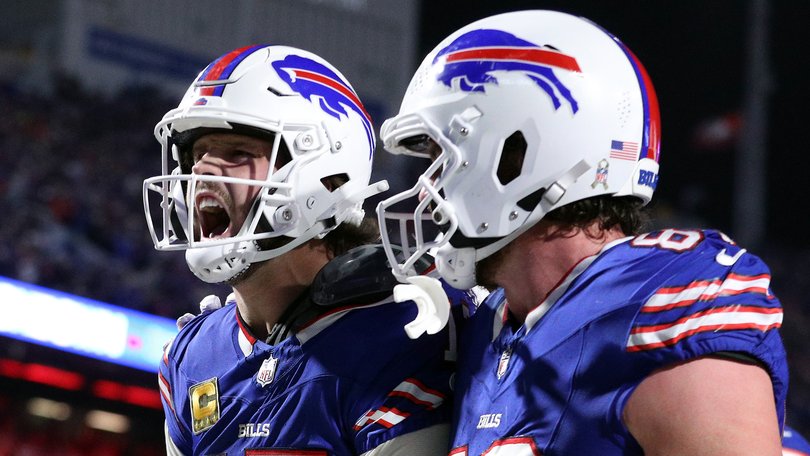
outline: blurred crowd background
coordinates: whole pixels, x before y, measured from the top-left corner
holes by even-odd
[[[227,294],[225,287],[202,284],[188,271],[182,253],[156,253],[143,220],[142,181],[160,172],[160,148],[151,133],[155,124],[179,100],[148,84],[138,84],[106,94],[90,89],[80,77],[56,71],[51,74],[49,91],[33,90],[22,81],[1,71],[0,89],[0,275],[173,319],[196,308],[200,298],[210,293]],[[588,16],[621,36],[646,64],[658,90],[663,116],[662,168],[658,194],[652,208],[658,227],[718,227],[735,238],[734,203],[735,169],[740,170],[738,153],[744,140],[745,46],[750,2],[661,2],[661,14],[649,12],[660,5],[628,1],[619,8],[599,2],[508,2],[480,2],[425,2],[420,10],[421,36],[413,65],[446,34],[473,19],[497,12],[532,7],[563,9]],[[809,163],[802,139],[804,112],[796,107],[808,99],[806,63],[800,61],[801,42],[796,35],[807,12],[792,9],[791,2],[775,2],[770,14],[773,34],[769,86],[767,168],[760,171],[768,177],[764,233],[744,246],[767,261],[773,272],[772,288],[786,309],[782,332],[788,353],[791,377],[787,422],[806,436],[810,434],[810,252],[808,203],[804,200]],[[0,456],[48,454],[162,454],[154,439],[129,440],[84,428],[65,433],[49,421],[21,420],[22,396],[7,392],[0,399]],[[377,173],[397,181],[396,170],[383,167]],[[363,81],[352,78],[362,97]],[[381,157],[381,167],[390,165]],[[152,430],[161,433],[159,423]]]
[[[188,272],[183,254],[156,254],[146,227],[143,209],[142,185],[145,178],[160,173],[160,149],[151,133],[155,123],[176,101],[147,88],[127,90],[110,97],[95,96],[83,90],[81,81],[57,77],[53,93],[46,96],[18,91],[12,83],[6,82],[0,88],[0,159],[4,165],[0,170],[0,210],[6,215],[0,229],[4,241],[0,246],[0,274],[9,277],[161,316],[176,317],[211,289]]]

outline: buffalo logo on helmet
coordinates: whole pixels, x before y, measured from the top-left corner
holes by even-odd
[[[291,54],[282,59],[272,62],[272,66],[280,77],[284,81],[295,91],[313,103],[317,103],[321,110],[340,121],[342,116],[347,116],[346,107],[356,112],[360,117],[363,123],[370,148],[369,159],[373,151],[374,139],[370,116],[356,94],[345,81],[332,70],[320,63],[302,56]]]
[[[513,71],[522,72],[549,95],[556,111],[562,106],[562,98],[569,104],[573,113],[578,112],[578,103],[569,90],[554,73],[555,68],[579,73],[581,71],[576,59],[549,47],[540,46],[500,30],[482,29],[462,34],[446,47],[439,51],[434,59],[433,64],[444,58],[443,70],[437,79],[449,87],[453,87],[453,81],[458,81],[460,91],[485,93],[485,85],[490,84],[498,84],[494,71]]]

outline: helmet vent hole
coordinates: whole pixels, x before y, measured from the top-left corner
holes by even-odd
[[[428,79],[428,71],[431,67],[427,66],[426,67],[418,69],[414,75],[408,89],[408,93],[415,93],[422,89]]]
[[[321,178],[321,182],[324,187],[331,192],[333,192],[349,181],[349,176],[345,173],[341,173],[328,176]]]
[[[631,112],[631,101],[629,92],[625,91],[622,95],[622,97],[617,106],[617,118],[619,128],[624,128],[630,116]]]
[[[505,140],[497,170],[497,175],[498,179],[502,185],[506,185],[521,175],[523,165],[527,148],[527,143],[522,132],[516,131]]]

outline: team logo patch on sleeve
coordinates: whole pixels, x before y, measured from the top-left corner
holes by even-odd
[[[217,378],[215,377],[193,385],[189,388],[189,392],[193,432],[197,434],[205,430],[210,428],[219,421],[220,413]]]

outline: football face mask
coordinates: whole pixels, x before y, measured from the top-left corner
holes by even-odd
[[[162,173],[144,181],[144,203],[147,222],[157,250],[185,250],[190,269],[202,280],[215,283],[231,280],[253,263],[276,257],[313,238],[324,236],[342,222],[358,223],[362,218],[361,204],[364,199],[385,189],[385,182],[369,186],[374,142],[371,121],[351,86],[339,72],[327,62],[312,53],[284,46],[247,46],[233,51],[212,62],[189,88],[178,107],[168,112],[154,130],[162,149]],[[290,156],[283,166],[272,168],[266,175],[248,179],[194,173],[188,160],[183,155],[181,137],[201,131],[267,137],[272,144],[270,163],[278,163],[277,158],[282,151]],[[214,215],[192,210],[198,203],[195,199],[198,189],[207,186],[248,185],[256,196],[240,225],[228,214],[217,216],[226,227],[212,237],[213,228],[202,235],[194,230],[195,226],[206,229],[207,222],[200,223],[200,216]],[[261,242],[269,238],[278,238],[273,243]]]

